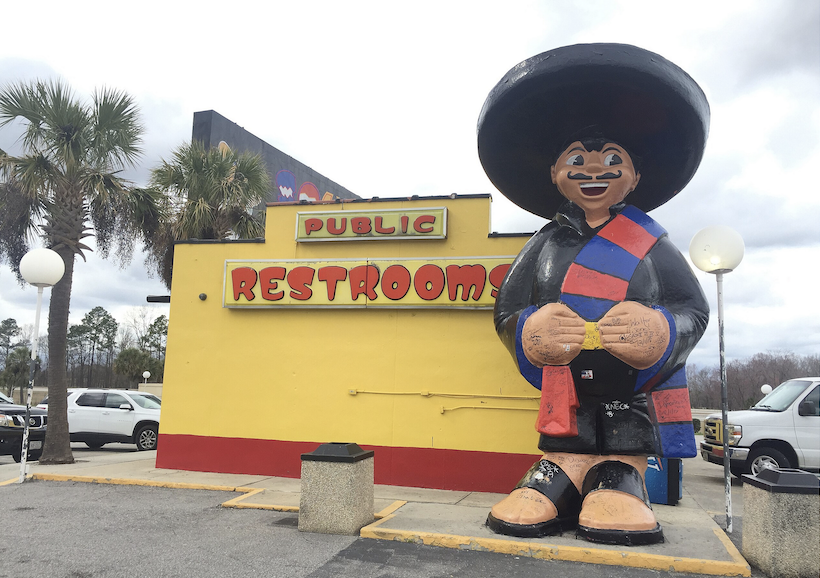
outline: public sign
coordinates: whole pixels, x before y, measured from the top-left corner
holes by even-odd
[[[356,211],[352,210],[316,212],[315,211],[297,213],[296,242],[338,241],[354,240],[443,239],[447,237],[447,207],[429,207],[424,208]]]

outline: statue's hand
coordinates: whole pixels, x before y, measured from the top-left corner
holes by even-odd
[[[661,312],[635,302],[624,302],[616,305],[605,314],[598,323],[599,330],[603,347],[617,358],[637,369],[647,369],[661,359],[669,343],[670,331],[668,322]]]
[[[585,321],[563,304],[551,303],[542,307],[530,316],[524,324],[522,332],[522,343],[524,354],[533,365],[540,367],[547,365],[566,365],[576,357],[581,350],[585,335]]]

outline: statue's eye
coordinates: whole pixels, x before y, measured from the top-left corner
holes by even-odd
[[[610,166],[622,164],[623,162],[622,158],[618,154],[612,153],[605,157],[604,166]]]
[[[566,162],[567,165],[580,166],[584,165],[584,157],[580,154],[576,154],[569,157]]]

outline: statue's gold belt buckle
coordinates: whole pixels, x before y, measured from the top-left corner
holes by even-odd
[[[585,322],[585,337],[582,346],[582,350],[594,350],[603,349],[597,322]]]

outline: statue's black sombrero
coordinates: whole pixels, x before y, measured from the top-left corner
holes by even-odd
[[[587,44],[562,47],[533,57],[512,68],[488,95],[478,121],[478,146],[480,160],[491,181],[508,198],[526,210],[551,219],[564,199],[550,180],[550,167],[565,146],[580,136],[598,135],[619,143],[641,159],[639,184],[626,201],[647,212],[668,201],[689,182],[701,161],[708,132],[709,107],[703,91],[687,73],[661,56],[633,46],[620,44]]]

